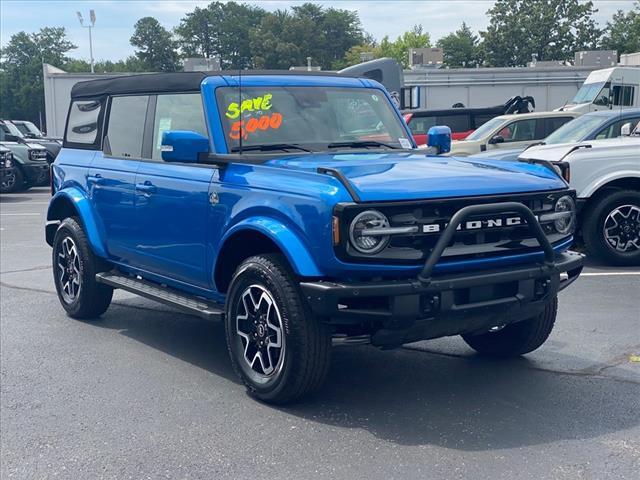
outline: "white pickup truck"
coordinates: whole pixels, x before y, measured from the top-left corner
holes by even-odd
[[[589,252],[612,264],[621,265],[640,265],[640,122],[632,133],[628,136],[611,139],[585,141],[577,143],[534,146],[521,153],[518,158],[522,161],[548,162],[555,167],[577,192],[578,227]]]

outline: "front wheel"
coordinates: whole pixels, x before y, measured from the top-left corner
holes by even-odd
[[[468,334],[462,335],[463,340],[472,348],[481,354],[491,356],[508,357],[519,356],[533,351],[540,347],[548,338],[554,326],[557,312],[557,295],[547,305],[542,313],[535,317],[508,325],[498,330],[475,335]]]
[[[108,309],[112,298],[113,289],[106,285],[98,283],[95,278],[96,273],[110,269],[107,262],[96,256],[92,251],[82,227],[75,218],[67,218],[61,223],[56,232],[53,244],[53,271],[55,287],[61,304],[70,317],[80,319],[90,319],[98,317]]]
[[[622,190],[610,194],[602,198],[586,212],[583,229],[583,236],[588,250],[593,254],[610,263],[617,265],[640,265],[640,192],[631,190]]]
[[[327,374],[330,362],[331,340],[328,330],[308,309],[301,296],[293,274],[282,256],[270,254],[251,257],[244,261],[236,271],[228,293],[225,323],[228,348],[233,366],[252,396],[269,403],[280,404],[294,401],[312,392],[321,386]]]

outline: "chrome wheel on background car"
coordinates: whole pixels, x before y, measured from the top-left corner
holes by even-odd
[[[57,254],[57,266],[58,280],[60,283],[61,295],[65,302],[69,303],[73,303],[79,295],[81,287],[81,270],[80,259],[76,245],[71,237],[65,237],[60,244],[60,248]]]
[[[620,252],[631,252],[640,250],[640,207],[628,204],[619,206],[610,212],[605,219],[603,227],[603,233],[606,240],[611,247]]]
[[[236,332],[242,344],[244,360],[250,369],[260,376],[269,377],[276,374],[282,369],[285,353],[285,344],[282,326],[282,319],[278,308],[272,296],[264,287],[255,284],[246,288],[242,293],[237,303],[235,319]]]

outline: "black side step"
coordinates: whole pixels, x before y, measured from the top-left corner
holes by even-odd
[[[186,312],[206,319],[219,321],[224,319],[224,307],[220,305],[195,296],[190,296],[170,287],[163,286],[153,282],[126,275],[116,272],[104,272],[96,274],[96,281],[116,288],[131,292],[143,297],[171,306],[178,308]]]

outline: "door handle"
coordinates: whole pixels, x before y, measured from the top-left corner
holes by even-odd
[[[145,181],[144,183],[137,183],[135,186],[136,191],[140,192],[146,195],[149,195],[156,192],[158,188],[149,181]]]
[[[98,185],[103,183],[104,179],[101,174],[98,173],[94,175],[87,175],[86,179],[87,183],[87,184],[91,184]]]

